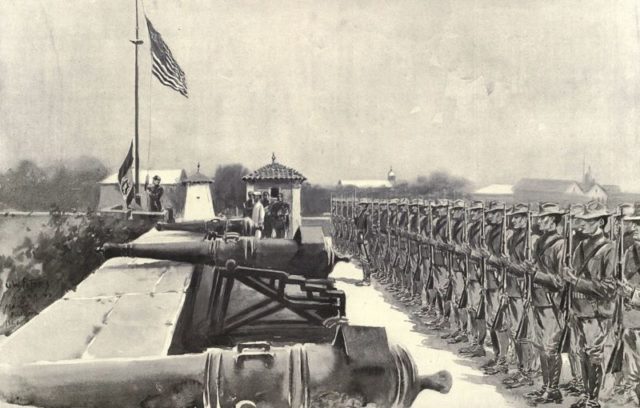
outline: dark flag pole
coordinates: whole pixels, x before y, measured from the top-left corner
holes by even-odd
[[[136,204],[141,205],[139,186],[139,167],[140,162],[139,157],[139,90],[138,92],[139,84],[138,49],[143,42],[139,37],[138,10],[138,0],[135,0],[135,39],[130,41],[135,45],[135,60],[134,83],[134,143],[133,141],[134,149],[134,193]]]

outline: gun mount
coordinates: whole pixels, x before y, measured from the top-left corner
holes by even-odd
[[[5,401],[16,404],[29,404],[46,407],[70,406],[79,407],[138,407],[199,406],[225,408],[242,407],[268,407],[297,408],[319,406],[345,407],[372,404],[381,407],[409,407],[421,391],[428,389],[447,394],[451,387],[451,376],[447,371],[441,371],[431,376],[419,376],[413,360],[405,349],[396,345],[389,345],[384,328],[355,326],[343,326],[338,328],[332,344],[299,344],[281,347],[272,347],[266,342],[241,343],[232,349],[208,349],[205,353],[132,359],[104,359],[30,363],[21,365],[0,365],[0,395]]]
[[[138,244],[140,243],[118,244],[105,244],[101,249],[106,259],[120,256],[129,257],[138,257],[221,266],[229,259],[233,259],[238,265],[256,268],[277,270],[296,275],[301,275],[307,278],[327,279],[337,262],[348,260],[336,255],[324,236],[320,227],[301,227],[292,239],[257,239],[253,237],[227,237],[195,242]]]

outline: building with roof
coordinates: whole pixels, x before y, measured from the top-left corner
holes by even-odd
[[[342,179],[338,181],[337,185],[340,187],[347,187],[359,189],[389,189],[394,187],[396,183],[396,176],[391,167],[387,175],[387,179]]]
[[[213,183],[213,179],[200,172],[200,163],[198,163],[196,173],[188,177],[182,182],[186,187],[186,195],[182,219],[186,221],[201,220],[208,220],[215,217],[214,205],[212,187]]]
[[[502,201],[507,203],[512,204],[514,200],[513,185],[507,184],[491,184],[491,185],[480,188],[474,191],[472,195],[475,200],[479,200],[488,201],[495,200]]]
[[[255,191],[264,192],[268,192],[270,197],[274,198],[279,196],[279,194],[283,194],[283,201],[290,205],[289,228],[287,232],[287,237],[292,237],[296,230],[302,225],[301,214],[301,196],[300,196],[302,184],[307,179],[301,173],[294,169],[277,162],[274,154],[272,154],[272,162],[262,167],[243,177],[242,179],[246,184],[246,189],[247,195]]]
[[[156,170],[148,169],[146,170],[140,169],[140,176],[141,184],[147,177],[150,181],[156,175],[161,178],[161,185],[164,189],[164,193],[161,202],[163,208],[172,208],[176,215],[181,214],[184,207],[186,187],[183,181],[187,179],[187,175],[184,169],[164,169]],[[100,190],[100,197],[98,207],[99,210],[122,209],[124,205],[124,201],[118,183],[118,174],[115,172],[99,182]],[[148,208],[148,196],[142,190],[144,185],[140,185],[141,204],[144,209]]]
[[[598,201],[612,206],[625,202],[634,202],[640,200],[640,194],[624,192],[616,185],[604,185],[597,183],[591,174],[590,168],[584,174],[582,183],[574,180],[556,179],[526,178],[521,179],[514,186],[495,184],[478,189],[473,193],[474,199],[487,200],[498,200],[510,203],[517,202],[555,202],[565,205],[572,203],[584,203],[590,201]]]

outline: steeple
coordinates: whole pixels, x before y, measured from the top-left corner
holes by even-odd
[[[390,166],[390,169],[388,173],[388,181],[393,185],[395,185],[396,179],[395,173],[393,171],[392,166]]]

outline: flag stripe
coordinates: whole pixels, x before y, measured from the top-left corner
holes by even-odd
[[[187,98],[188,92],[185,73],[183,71],[175,60],[170,50],[162,38],[159,32],[156,31],[148,18],[146,18],[149,34],[151,46],[152,66],[152,72],[160,83],[177,91]]]

